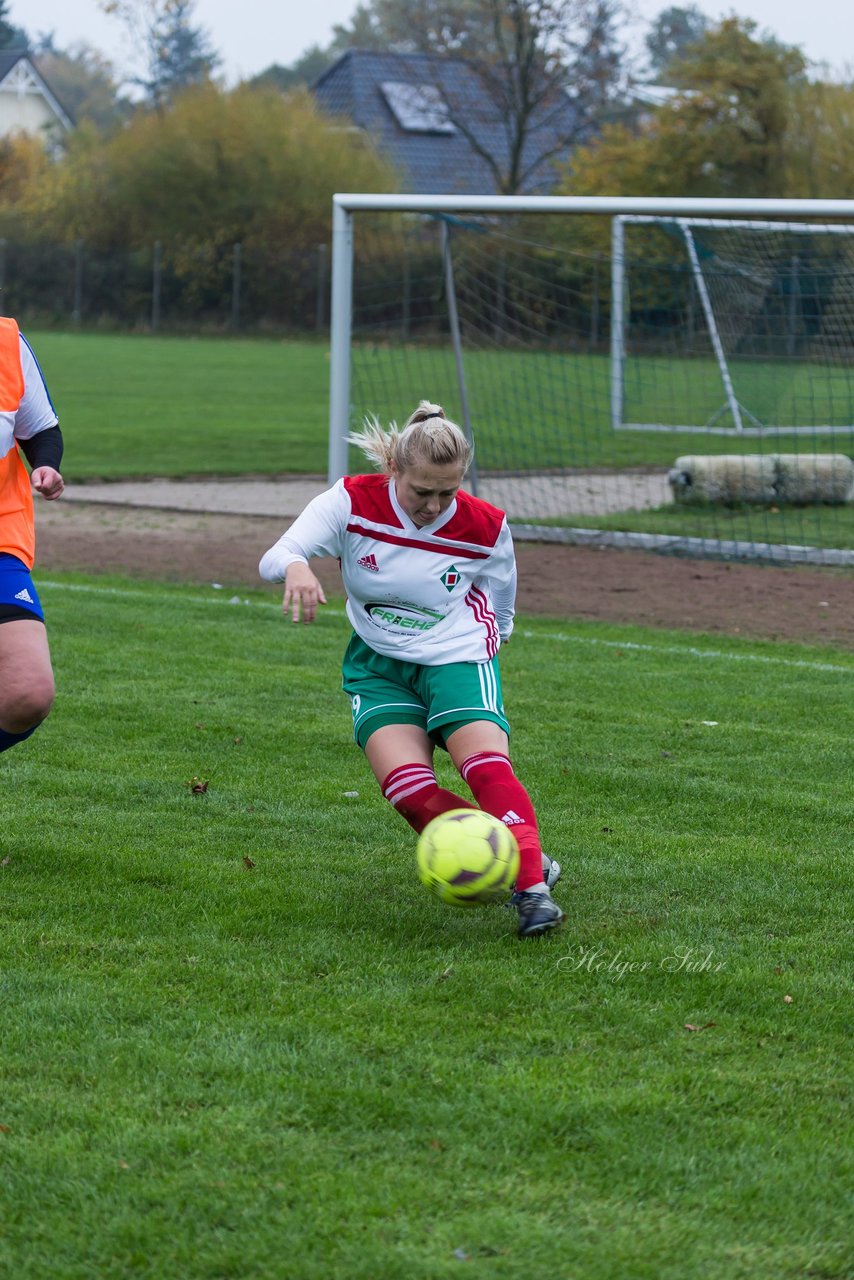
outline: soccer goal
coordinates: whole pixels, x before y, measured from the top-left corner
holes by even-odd
[[[468,484],[508,513],[521,537],[694,551],[699,539],[713,554],[783,544],[788,559],[814,559],[813,545],[829,564],[854,555],[850,511],[828,509],[803,518],[785,512],[770,530],[754,513],[732,521],[712,512],[675,512],[674,471],[685,456],[774,451],[791,467],[834,451],[854,456],[854,201],[801,201],[341,194],[334,197],[333,220],[329,462],[330,482],[363,463],[349,451],[345,436],[369,415],[401,423],[422,397],[440,402],[474,441],[476,463]],[[757,489],[775,505],[776,464],[751,458],[746,471],[773,479]]]
[[[710,218],[619,215],[613,219],[612,292],[613,425],[615,429],[751,436],[808,434],[847,435],[852,425],[846,371],[854,359],[854,228],[853,224]],[[708,378],[703,376],[712,358],[718,374],[718,401],[710,413]]]

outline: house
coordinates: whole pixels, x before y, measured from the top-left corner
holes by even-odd
[[[52,147],[60,137],[73,128],[73,122],[36,68],[27,51],[20,50],[0,50],[0,138],[16,133],[23,133],[43,138],[48,147]]]
[[[478,150],[478,145],[506,169],[509,153],[506,126],[494,102],[490,100],[473,69],[464,62],[432,54],[407,54],[352,49],[344,53],[311,87],[318,106],[329,115],[349,120],[354,128],[364,132],[399,172],[403,190],[421,194],[497,194],[496,174]],[[533,168],[521,188],[526,193],[547,193],[554,184],[553,164],[568,157],[568,148],[560,144],[576,132],[578,115],[568,95],[561,95],[534,115],[524,161]],[[470,131],[477,145],[464,135]],[[536,157],[547,155],[538,165]]]

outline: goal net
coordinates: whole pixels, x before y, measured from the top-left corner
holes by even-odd
[[[854,202],[831,202],[848,216],[838,226],[721,218],[721,202],[613,201],[584,202],[570,198],[400,197],[336,196],[333,277],[329,479],[365,467],[364,458],[348,449],[344,437],[369,415],[401,424],[422,398],[439,402],[475,441],[475,464],[468,486],[507,511],[521,536],[710,553],[854,563],[852,507],[843,501],[847,473],[830,464],[833,484],[810,491],[807,502],[786,500],[799,489],[778,484],[779,469],[813,468],[816,455],[854,456]],[[731,491],[758,503],[753,511],[739,501],[687,510],[674,478],[686,457],[744,456],[745,482]],[[767,548],[788,547],[782,557]]]
[[[614,429],[659,430],[738,435],[803,434],[848,435],[852,421],[849,372],[854,356],[854,225],[737,220],[621,216],[613,219],[613,279],[612,356],[614,363]]]

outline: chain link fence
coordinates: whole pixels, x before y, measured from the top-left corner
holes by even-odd
[[[258,249],[235,243],[231,246],[177,250],[156,242],[144,250],[98,250],[80,240],[69,246],[0,239],[0,313],[11,315],[28,327],[74,327],[152,331],[208,330],[252,333],[273,330],[306,333],[326,331],[329,318],[329,251],[322,243],[307,251],[292,252]]]

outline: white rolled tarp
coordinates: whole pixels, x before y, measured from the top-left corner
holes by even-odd
[[[854,462],[845,454],[747,454],[739,455],[684,456],[677,459],[667,475],[675,502],[682,504],[700,503],[807,504],[841,504],[854,499]]]

